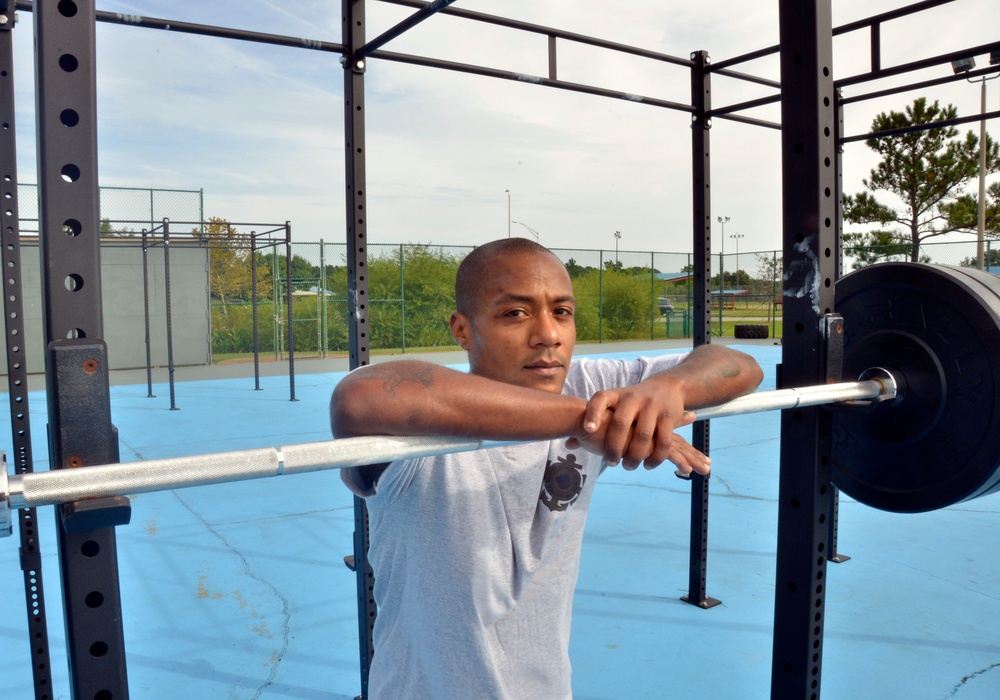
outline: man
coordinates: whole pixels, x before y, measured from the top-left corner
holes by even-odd
[[[709,472],[709,459],[673,432],[696,419],[691,409],[722,402],[755,389],[763,377],[755,361],[744,353],[709,345],[688,354],[633,361],[571,360],[575,337],[573,289],[564,265],[547,249],[527,239],[510,238],[477,247],[460,265],[456,282],[456,310],[449,319],[452,335],[469,356],[470,374],[420,362],[400,361],[360,368],[341,381],[331,399],[332,430],[337,437],[378,434],[459,436],[536,442],[431,458],[411,459],[341,472],[346,484],[368,502],[377,616],[369,688],[372,698],[497,698],[554,700],[571,697],[569,643],[572,603],[585,519],[597,476],[608,465],[653,468],[668,460],[682,472]]]

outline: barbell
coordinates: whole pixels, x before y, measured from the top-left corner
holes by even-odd
[[[887,263],[865,268],[841,278],[836,287],[837,310],[844,318],[844,373],[858,377],[858,381],[759,392],[696,411],[697,419],[714,419],[743,414],[833,404],[844,407],[866,406],[870,410],[838,410],[833,413],[832,481],[848,495],[872,507],[901,512],[930,511],[1000,489],[1000,324],[1000,277],[965,268],[907,263]],[[90,466],[8,476],[5,463],[0,475],[0,536],[11,534],[11,510],[91,499],[382,463],[400,459],[482,449],[511,443],[463,438],[370,436],[202,455]]]
[[[256,448],[211,454],[89,466],[8,476],[5,468],[0,479],[0,526],[10,535],[10,509],[37,507],[102,497],[131,495],[150,492],[382,463],[404,458],[422,457],[508,445],[512,442],[457,438],[398,436],[365,436],[274,447]],[[718,418],[757,412],[852,401],[891,400],[898,396],[898,383],[887,370],[871,369],[855,382],[761,392],[740,397],[730,402],[698,411],[698,418]]]

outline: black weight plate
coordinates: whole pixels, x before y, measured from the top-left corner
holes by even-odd
[[[884,366],[903,376],[907,393],[899,405],[875,407],[872,411],[834,410],[832,480],[846,495],[875,508],[898,512],[921,512],[944,507],[992,491],[1000,478],[1000,289],[988,273],[961,268],[911,263],[883,263],[858,270],[837,281],[836,310],[845,318],[844,378],[853,378],[870,367]]]
[[[981,283],[991,291],[994,296],[994,308],[1000,309],[1000,276],[989,274],[974,268],[962,267],[948,267],[954,274],[963,275],[968,279]],[[976,497],[1000,491],[1000,468],[998,468],[994,479],[983,487],[981,491],[974,496]],[[995,361],[1000,361],[1000,348],[998,348],[993,356]]]

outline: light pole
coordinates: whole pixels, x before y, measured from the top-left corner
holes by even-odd
[[[513,221],[510,223],[518,224],[522,226],[530,233],[534,236],[536,242],[540,242],[539,234],[538,232],[526,224],[522,222],[517,221]]]
[[[508,225],[508,238],[511,238],[511,199],[510,190],[506,189],[505,191],[507,195],[508,213],[507,217]]]
[[[981,270],[985,268],[984,250],[985,228],[985,203],[986,145],[986,81],[1000,76],[1000,74],[991,76],[982,75],[978,79],[972,78],[965,78],[969,83],[980,82],[981,86],[980,154],[978,189],[977,246],[976,267]],[[975,67],[975,60],[971,57],[952,61],[953,73],[958,74],[967,72]],[[1000,49],[990,52],[989,61],[990,65],[995,65],[1000,62]]]
[[[744,234],[737,233],[731,235],[730,238],[735,239],[736,243],[736,267],[735,272],[736,284],[739,285],[739,240],[744,237]]]
[[[724,229],[725,223],[730,222],[730,217],[717,216],[717,220],[721,225],[721,236],[720,259],[720,290],[724,285],[723,267],[724,251],[724,242],[725,238]]]
[[[619,256],[619,243],[618,243],[621,238],[621,231],[615,231],[614,233],[616,254],[615,265],[616,269],[620,269]]]
[[[717,216],[717,220],[721,226],[721,242],[720,251],[719,296],[718,300],[719,314],[719,336],[721,336],[723,331],[723,315],[724,283],[724,239],[725,241],[724,224],[730,221],[730,217]]]

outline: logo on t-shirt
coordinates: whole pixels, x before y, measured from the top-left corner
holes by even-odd
[[[571,453],[564,457],[558,457],[555,462],[547,461],[539,498],[543,504],[552,511],[564,511],[578,499],[581,493],[587,477],[583,472],[582,466],[576,460],[576,456]]]

